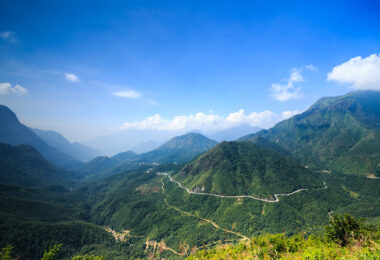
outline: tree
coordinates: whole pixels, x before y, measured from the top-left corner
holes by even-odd
[[[72,258],[72,260],[102,260],[104,259],[103,256],[97,256],[89,255],[85,254],[87,255],[79,255]]]
[[[328,239],[337,243],[343,246],[348,245],[350,238],[357,238],[360,233],[362,225],[360,221],[355,219],[350,214],[345,214],[343,215],[333,215],[329,221],[329,223],[326,227],[326,234]]]
[[[62,244],[57,244],[55,245],[48,250],[50,251],[45,251],[45,252],[41,260],[53,260],[57,259],[60,251],[60,249],[62,246]]]

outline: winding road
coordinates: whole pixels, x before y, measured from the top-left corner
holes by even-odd
[[[250,195],[222,195],[210,193],[198,192],[193,191],[185,187],[179,182],[173,179],[169,173],[165,173],[157,172],[157,174],[167,176],[171,182],[175,183],[181,188],[185,189],[189,194],[193,194],[211,196],[222,198],[247,198],[270,203],[275,203],[280,201],[278,196],[290,196],[299,192],[309,190],[321,190],[326,189],[328,188],[325,182],[326,181],[323,181],[324,187],[318,188],[314,188],[306,189],[308,188],[300,189],[290,193],[284,193],[274,194],[275,199],[258,198]]]
[[[166,205],[170,208],[172,208],[181,213],[185,215],[194,217],[206,222],[212,225],[216,228],[228,233],[230,233],[242,238],[244,240],[250,240],[249,238],[245,236],[238,232],[235,232],[231,230],[226,229],[221,227],[217,224],[211,220],[203,218],[189,212],[184,211],[176,207],[171,205],[167,202],[166,198],[164,198],[164,201]],[[162,192],[166,197],[165,190],[165,186],[162,178],[161,177],[162,188]]]

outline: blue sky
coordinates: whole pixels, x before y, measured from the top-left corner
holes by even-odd
[[[343,94],[355,89],[366,89],[377,84],[377,77],[380,46],[380,1],[91,1],[14,1],[0,2],[0,102],[15,111],[23,122],[30,126],[59,131],[71,140],[83,141],[123,129],[183,130],[212,128],[219,129],[245,123],[262,127],[268,127],[293,113],[303,111],[320,97]],[[360,84],[362,75],[370,75],[372,82]],[[363,69],[369,63],[372,69],[364,74]],[[348,62],[358,55],[362,57],[359,61]],[[348,70],[354,78],[343,78]],[[338,71],[327,80],[335,66]]]

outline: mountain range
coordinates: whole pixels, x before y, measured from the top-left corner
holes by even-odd
[[[257,133],[240,138],[240,140],[253,140],[258,136],[274,143],[286,150],[295,158],[309,168],[323,170],[338,171],[351,174],[380,175],[380,92],[374,91],[361,91],[357,92],[353,92],[343,96],[320,99],[306,111],[287,120],[281,122],[269,130],[262,130]]]
[[[323,232],[322,226],[328,223],[330,215],[334,213],[349,213],[357,217],[367,217],[367,223],[376,223],[380,217],[380,183],[375,176],[380,176],[378,166],[380,162],[380,92],[351,92],[344,96],[321,99],[304,112],[280,123],[267,130],[262,130],[243,137],[236,141],[218,142],[194,132],[174,137],[154,150],[140,154],[127,150],[111,157],[99,156],[84,164],[71,165],[71,171],[60,169],[68,165],[57,159],[58,155],[77,161],[57,149],[19,122],[15,114],[5,107],[0,107],[0,141],[8,144],[0,144],[0,246],[11,244],[26,259],[37,259],[53,244],[63,244],[63,257],[71,257],[76,254],[102,254],[107,259],[146,258],[150,255],[157,255],[166,259],[177,259],[179,250],[184,250],[188,253],[228,242],[232,243],[265,233],[283,233],[289,236],[301,230],[307,236]],[[63,140],[53,132],[53,140]]]
[[[177,136],[185,135],[189,133],[197,133],[219,142],[224,141],[231,141],[236,140],[242,136],[257,132],[260,128],[250,126],[245,124],[246,125],[235,126],[220,130],[214,130],[202,131],[198,130],[186,131],[177,131],[161,130],[159,131],[146,129],[142,130],[128,129],[123,131],[89,140],[85,144],[91,147],[93,147],[103,152],[107,155],[111,156],[124,151],[131,150],[137,153],[145,153],[153,150],[157,148],[168,140]]]
[[[25,144],[33,146],[36,149],[42,154],[44,158],[52,162],[58,166],[66,168],[72,168],[81,164],[83,164],[78,160],[60,151],[56,148],[50,146],[32,131],[32,130],[21,123],[20,122],[14,112],[12,112],[7,106],[0,105],[0,143],[5,143],[13,145]]]
[[[131,151],[129,151],[117,154],[111,157],[101,156],[103,157],[98,157],[79,167],[75,170],[85,175],[99,175],[101,176],[133,169],[141,165],[153,165],[169,163],[183,163],[191,160],[203,152],[208,150],[217,144],[217,142],[197,133],[191,133],[176,137],[171,139],[157,148],[149,152],[141,154],[136,154]]]
[[[73,157],[82,161],[88,161],[103,154],[101,152],[90,147],[77,142],[70,143],[67,139],[60,134],[54,131],[49,130],[31,129],[35,133],[50,146],[51,146]]]

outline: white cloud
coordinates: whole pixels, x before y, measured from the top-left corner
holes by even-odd
[[[244,110],[240,109],[239,111],[231,113],[226,117],[223,117],[212,113],[206,114],[201,112],[191,115],[185,115],[175,116],[173,119],[169,120],[163,118],[158,114],[148,117],[141,121],[130,122],[124,123],[121,129],[125,130],[128,129],[147,130],[145,129],[154,130],[187,131],[196,129],[201,131],[216,130],[220,130],[245,124],[262,128],[267,128],[272,126],[279,121],[287,118],[299,112],[297,111],[286,111],[281,114],[277,114],[267,110],[260,112],[253,112],[247,115]]]
[[[365,58],[363,58],[360,56],[352,58],[346,62],[334,67],[330,73],[328,73],[327,78],[328,81],[335,81],[341,83],[350,84],[350,87],[357,90],[380,90],[380,54],[373,54]]]
[[[304,79],[301,73],[306,70],[315,71],[317,71],[317,68],[310,64],[310,65],[303,66],[302,68],[294,68],[290,71],[290,75],[289,78],[283,80],[287,83],[286,84],[274,83],[271,86],[272,95],[276,100],[281,101],[285,101],[293,99],[298,99],[302,97],[302,94],[300,94],[301,87],[299,86],[295,86],[295,83],[299,83],[304,81]]]
[[[13,87],[12,86],[10,83],[0,83],[0,95],[6,95],[11,94],[20,95],[24,95],[28,93],[28,91],[23,87],[19,85],[17,85]]]
[[[141,96],[141,94],[135,91],[131,90],[127,90],[125,91],[117,91],[112,93],[112,95],[120,97],[127,98],[135,99]]]
[[[65,78],[67,81],[74,82],[79,82],[79,80],[77,76],[73,74],[69,73],[67,73],[65,74]]]
[[[289,111],[285,111],[281,113],[282,119],[287,119],[297,114],[298,114],[302,113],[298,110],[292,110],[294,111],[287,110]]]

